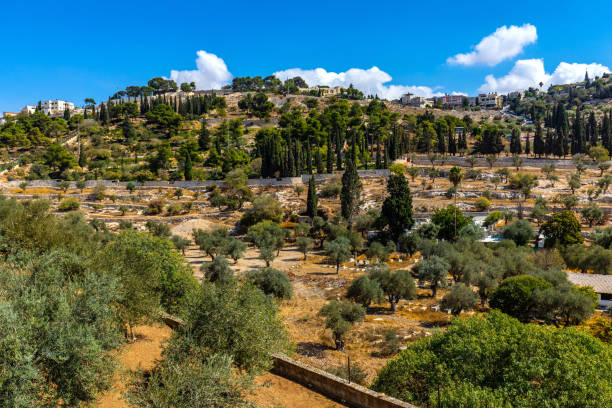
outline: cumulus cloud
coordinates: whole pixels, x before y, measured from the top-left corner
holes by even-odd
[[[184,82],[188,83],[195,82],[197,89],[218,89],[231,82],[232,75],[229,71],[223,59],[211,53],[201,50],[197,54],[196,64],[197,70],[171,70],[170,78],[175,81],[179,85]]]
[[[537,40],[537,32],[536,27],[530,24],[525,24],[519,27],[512,25],[510,27],[504,26],[497,28],[495,32],[485,37],[474,47],[474,51],[467,53],[460,53],[448,58],[447,63],[454,65],[461,65],[470,66],[480,64],[491,66],[496,65],[504,60],[512,58],[521,53],[526,45],[533,43]]]
[[[525,60],[518,60],[507,75],[497,78],[492,75],[485,76],[485,82],[478,90],[482,92],[495,92],[504,93],[526,89],[530,87],[539,87],[539,82],[543,83],[543,89],[547,88],[551,85],[572,83],[582,81],[587,70],[591,77],[600,76],[606,72],[610,72],[609,68],[597,63],[586,64],[582,63],[571,63],[561,62],[557,67],[552,74],[546,73],[543,60],[541,59],[529,59]]]
[[[329,72],[322,68],[319,68],[307,70],[298,68],[294,68],[276,72],[273,74],[278,78],[283,81],[289,78],[300,76],[310,86],[322,85],[332,87],[339,86],[347,88],[351,85],[362,92],[366,95],[377,95],[382,98],[387,99],[398,99],[402,94],[411,93],[418,96],[429,97],[440,94],[435,92],[432,88],[425,86],[389,85],[384,85],[392,80],[392,76],[375,66],[369,69],[351,68],[343,72]]]

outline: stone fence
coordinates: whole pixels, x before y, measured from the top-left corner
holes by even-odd
[[[522,166],[525,167],[535,167],[540,168],[546,164],[554,164],[557,169],[575,169],[575,166],[571,159],[556,159],[534,158],[526,158],[522,157],[524,160]],[[454,156],[446,156],[444,164],[452,166],[470,167],[466,160],[466,157]],[[493,165],[493,167],[514,167],[512,157],[500,156]],[[423,166],[431,166],[431,163],[426,156],[416,156],[412,164]],[[489,167],[488,163],[484,157],[478,157],[476,160],[475,167]],[[597,169],[597,165],[587,165],[587,168],[593,169]],[[436,164],[440,165],[442,161],[437,159]]]
[[[138,187],[151,188],[165,187],[170,188],[199,189],[204,188],[215,184],[219,185],[222,184],[222,180],[208,180],[204,181],[147,181],[143,183],[136,183]],[[307,184],[310,179],[311,175],[306,174],[299,177],[271,178],[250,179],[246,182],[248,186],[287,186]],[[101,184],[110,188],[115,187],[125,188],[128,183],[109,180],[89,180],[85,182],[87,188],[91,188],[97,185]],[[57,188],[61,180],[32,180],[27,182],[29,188]],[[380,170],[359,170],[358,172],[361,178],[378,177],[386,177],[390,174],[388,169]],[[341,176],[341,172],[330,174],[319,174],[315,175],[315,179],[318,183],[327,181],[335,177]],[[20,184],[24,182],[22,179],[0,183],[0,187],[9,188],[19,188]],[[76,188],[75,182],[70,182],[70,189]]]
[[[379,393],[354,383],[348,381],[321,370],[303,364],[284,355],[277,354],[273,355],[274,365],[272,372],[310,388],[320,393],[354,408],[417,408],[416,406]]]

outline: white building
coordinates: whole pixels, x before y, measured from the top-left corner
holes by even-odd
[[[62,114],[67,109],[71,112],[75,110],[74,103],[60,100],[46,100],[41,102],[41,111],[46,114],[51,115],[58,114]],[[26,105],[20,112],[30,114],[36,112],[37,106],[35,105]]]
[[[409,106],[425,108],[428,105],[433,106],[434,104],[433,102],[423,97],[415,96],[411,93],[407,93],[400,97],[400,103],[404,105],[409,105]]]
[[[578,286],[588,286],[593,288],[594,292],[598,295],[600,307],[605,308],[612,306],[612,275],[577,273],[568,273],[567,274],[569,281]]]

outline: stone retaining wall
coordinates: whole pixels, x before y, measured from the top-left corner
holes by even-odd
[[[284,355],[277,354],[273,355],[274,365],[272,372],[308,387],[331,398],[339,401],[351,407],[360,408],[417,408],[416,406],[376,392],[323,371],[306,365],[292,359]]]
[[[554,164],[557,169],[576,169],[574,164],[571,159],[566,159],[524,158],[523,167],[536,167],[540,168],[546,164]],[[454,156],[446,156],[446,160],[443,165],[470,167],[470,166],[466,161],[466,157]],[[512,157],[500,156],[493,165],[493,167],[506,167],[510,168],[515,166],[512,161]],[[421,166],[431,166],[431,163],[427,157],[423,156],[417,156],[413,162],[413,164]],[[484,157],[476,158],[476,161],[475,167],[489,167],[489,165]],[[587,165],[588,168],[593,169],[597,169],[597,165]],[[440,165],[442,161],[438,160],[436,164]]]

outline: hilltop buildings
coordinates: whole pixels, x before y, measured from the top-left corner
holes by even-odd
[[[468,106],[478,106],[487,109],[496,109],[502,107],[502,96],[496,93],[480,94],[474,97],[469,97],[465,95],[446,95],[438,97],[426,98],[415,96],[410,93],[406,93],[400,99],[400,104],[424,108],[428,106],[432,107],[436,106],[449,106],[453,107]]]
[[[81,108],[75,108],[74,103],[61,100],[46,100],[40,102],[40,111],[50,116],[61,115],[67,110],[73,113],[82,113],[83,109]],[[37,105],[26,105],[20,112],[26,114],[31,114],[36,112],[38,107]]]

